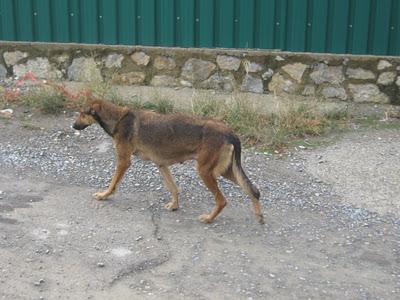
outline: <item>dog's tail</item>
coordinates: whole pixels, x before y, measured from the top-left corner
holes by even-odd
[[[232,160],[232,170],[234,178],[239,186],[246,192],[249,196],[258,200],[260,199],[260,193],[258,189],[250,180],[247,176],[243,169],[241,165],[241,143],[239,139],[236,135],[232,133],[228,137],[228,142],[233,145],[234,148]]]

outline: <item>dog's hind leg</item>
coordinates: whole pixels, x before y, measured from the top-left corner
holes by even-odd
[[[247,176],[242,167],[240,163],[240,156],[241,154],[238,148],[234,153],[230,153],[230,160],[231,162],[229,166],[221,175],[225,178],[239,185],[242,189],[251,199],[253,206],[254,212],[259,223],[264,224],[264,220],[261,207],[260,198],[260,193],[257,187],[253,185]],[[238,157],[235,156],[238,155]]]
[[[251,199],[253,206],[254,212],[257,219],[260,224],[264,224],[264,219],[261,206],[260,199],[260,193],[258,189],[249,179],[240,164],[239,166],[237,162],[234,158],[233,160],[232,167],[229,174],[224,174],[224,177],[231,180],[239,185],[243,190]]]
[[[216,205],[210,214],[204,214],[199,217],[199,220],[203,222],[208,223],[212,222],[215,218],[222,210],[226,205],[227,203],[225,198],[218,186],[217,180],[215,178],[212,174],[211,172],[207,172],[200,170],[199,169],[199,174],[203,181],[207,187],[213,194],[215,198],[216,204]]]
[[[178,196],[179,190],[171,173],[170,172],[169,168],[166,166],[159,166],[159,168],[160,172],[163,177],[164,182],[169,192],[171,193],[172,199],[170,202],[165,205],[166,208],[173,211],[178,209],[179,206],[178,201]]]
[[[199,155],[198,162],[198,171],[200,176],[207,187],[211,191],[215,198],[216,205],[210,214],[204,214],[199,217],[200,221],[207,223],[212,222],[215,218],[222,210],[226,206],[227,202],[224,196],[220,190],[216,178],[224,173],[229,166],[230,162],[230,158],[232,153],[233,147],[230,145],[224,145],[218,150],[212,149],[206,150]]]
[[[116,146],[117,160],[117,165],[116,169],[112,178],[112,180],[107,190],[103,192],[98,192],[93,195],[97,200],[103,200],[105,199],[114,192],[117,186],[121,180],[127,169],[130,167],[131,163],[131,156],[132,154],[131,147],[127,146],[123,146],[119,145],[120,146]]]

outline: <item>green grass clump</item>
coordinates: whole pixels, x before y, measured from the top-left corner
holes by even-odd
[[[66,99],[61,95],[45,95],[47,96],[42,96],[42,98],[37,102],[37,106],[40,111],[46,114],[58,114],[65,110]]]
[[[142,108],[144,109],[148,109],[153,110],[159,113],[163,114],[167,114],[175,112],[174,103],[167,98],[162,97],[160,98],[156,98],[154,102],[150,102],[148,101],[144,102]]]
[[[48,91],[47,89],[43,89],[39,88],[26,95],[20,96],[20,102],[27,106],[32,108],[37,109],[43,113],[48,114],[58,114],[66,109],[67,100],[62,94],[52,91]]]

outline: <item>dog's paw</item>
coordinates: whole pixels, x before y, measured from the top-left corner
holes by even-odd
[[[178,207],[178,203],[172,201],[168,203],[165,206],[165,208],[169,209],[167,210],[175,211],[177,210],[179,206]]]
[[[110,194],[106,191],[104,192],[98,192],[93,194],[93,196],[94,196],[96,200],[105,200],[109,195]]]
[[[214,220],[209,216],[211,215],[205,214],[199,216],[199,220],[204,223],[210,223]]]
[[[262,215],[257,215],[256,217],[259,224],[264,225],[265,223],[263,215],[261,214]]]

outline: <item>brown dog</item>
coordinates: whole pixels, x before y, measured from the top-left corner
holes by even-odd
[[[238,184],[251,198],[256,216],[259,222],[263,224],[263,216],[261,210],[259,190],[252,184],[241,167],[241,145],[239,140],[232,130],[219,121],[211,119],[200,119],[179,114],[169,115],[163,115],[147,110],[130,110],[102,100],[90,100],[81,110],[79,116],[73,125],[73,129],[82,130],[92,124],[97,122],[113,139],[117,157],[117,166],[110,185],[106,191],[94,194],[97,200],[105,199],[114,192],[125,172],[131,164],[131,158],[132,154],[138,155],[141,159],[153,161],[158,167],[162,175],[167,188],[172,195],[172,199],[165,207],[171,210],[178,210],[178,189],[168,167],[173,164],[183,162],[190,159],[196,159],[198,172],[205,184],[215,197],[216,205],[210,214],[201,215],[199,219],[204,222],[212,222],[226,205],[226,200],[218,187],[216,178],[222,176]]]

